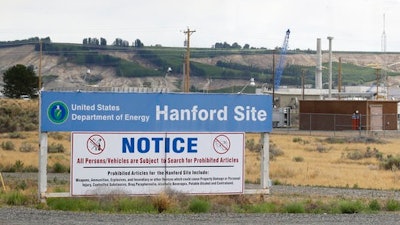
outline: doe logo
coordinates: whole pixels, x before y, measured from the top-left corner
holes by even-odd
[[[47,112],[48,117],[53,123],[58,124],[64,123],[67,119],[69,114],[69,111],[67,106],[64,102],[60,101],[56,101],[52,103],[49,105]]]

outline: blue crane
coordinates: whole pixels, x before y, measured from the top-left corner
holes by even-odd
[[[286,54],[288,46],[290,32],[289,28],[286,32],[286,33],[283,44],[280,50],[280,56],[279,63],[276,68],[274,83],[274,88],[275,90],[279,89],[280,85],[281,78],[283,71],[285,62]]]

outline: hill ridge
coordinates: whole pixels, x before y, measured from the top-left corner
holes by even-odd
[[[98,76],[102,79],[94,86],[109,87],[142,87],[146,86],[157,87],[167,87],[173,91],[179,91],[183,75],[174,72],[165,76],[125,77],[119,77],[113,67],[109,66],[95,65],[86,66],[72,63],[59,56],[44,54],[42,57],[42,76],[46,78],[45,88],[58,88],[62,87],[73,88],[78,88],[83,85],[94,85],[89,83],[87,78],[93,78],[93,76]],[[362,67],[372,68],[386,64],[388,71],[400,75],[400,53],[364,53],[342,52],[334,52],[332,61],[337,62],[342,57],[342,64],[351,64]],[[191,61],[211,66],[215,66],[219,60],[220,61],[232,63],[264,69],[272,69],[272,54],[242,54],[233,52],[232,54],[222,54],[211,57],[192,57]],[[28,44],[12,47],[4,47],[0,48],[0,73],[17,64],[33,65],[38,72],[39,58],[39,53],[33,44]],[[247,81],[246,76],[242,79],[221,80],[212,78],[212,73],[204,77],[191,76],[191,84],[200,90],[206,88],[209,83],[207,78],[213,79],[210,89],[234,86],[243,86]],[[133,54],[133,51],[127,51],[115,49],[107,50],[98,49],[99,54],[105,54],[128,61],[137,63],[146,68],[157,69],[152,63]],[[292,53],[286,55],[286,64],[303,66],[313,68],[315,65],[315,54],[309,53]],[[393,85],[399,85],[399,76],[395,75],[390,77],[389,82]],[[322,63],[328,63],[328,54],[322,54]],[[90,74],[86,73],[90,69]]]

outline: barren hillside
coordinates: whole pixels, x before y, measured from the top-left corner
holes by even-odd
[[[167,84],[170,90],[180,90],[180,86],[183,74],[171,74],[166,77],[167,83],[164,77],[131,78],[117,77],[116,72],[113,67],[91,66],[90,68],[85,66],[68,63],[65,59],[55,56],[45,55],[42,58],[42,73],[43,77],[51,75],[57,78],[46,84],[46,88],[59,88],[65,87],[78,88],[84,85],[89,85],[86,83],[88,76],[101,76],[102,80],[95,85],[102,87],[138,87],[149,86],[154,88],[163,87]],[[400,72],[400,53],[390,53],[386,54],[376,53],[354,53],[334,52],[333,56],[333,60],[337,62],[340,56],[343,63],[349,63],[361,66],[371,67],[384,65],[386,60],[387,69],[396,72]],[[18,47],[0,48],[0,72],[2,73],[10,67],[17,64],[30,65],[35,66],[37,73],[39,65],[39,53],[34,50],[34,45],[24,45]],[[263,68],[272,68],[272,55],[238,55],[219,56],[211,58],[194,58],[191,60],[210,65],[215,65],[218,60]],[[287,54],[286,63],[294,65],[315,66],[315,54]],[[127,60],[134,61],[145,67],[151,67],[145,61],[141,60],[127,52],[107,51],[107,54]],[[216,88],[227,87],[234,85],[242,86],[245,81],[236,80],[230,81],[223,81],[213,80],[210,89]],[[191,84],[201,89],[207,86],[207,80],[196,77],[191,77]],[[326,52],[323,56],[323,62],[328,62],[328,55]],[[393,84],[399,83],[397,78],[390,78]],[[89,68],[90,74],[87,73]]]

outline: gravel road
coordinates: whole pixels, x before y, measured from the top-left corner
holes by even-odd
[[[0,225],[73,225],[98,225],[137,224],[156,225],[160,224],[167,225],[189,225],[207,225],[216,224],[221,225],[244,224],[252,225],[271,224],[277,225],[282,224],[309,225],[341,225],[345,224],[350,225],[374,225],[378,224],[383,225],[392,225],[400,223],[400,214],[359,214],[345,215],[315,214],[177,214],[150,214],[105,214],[83,213],[39,210],[30,208],[15,207],[7,208],[0,208]]]

